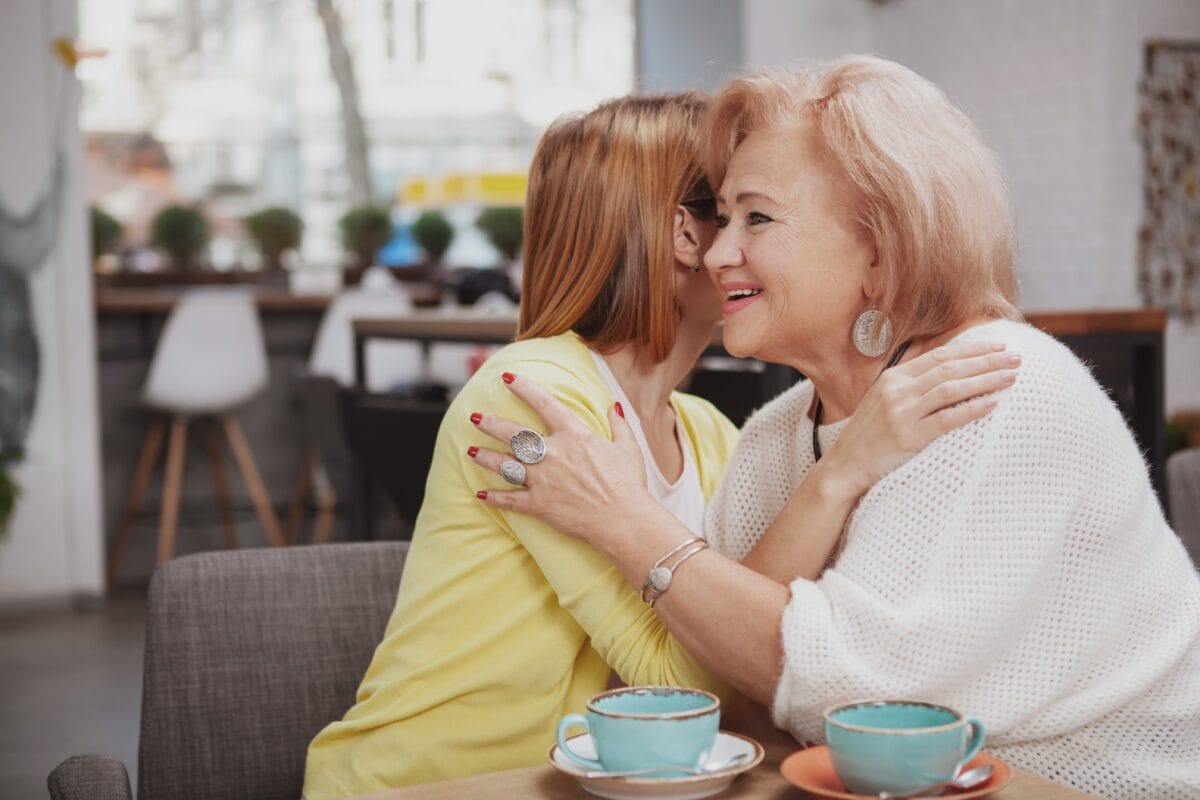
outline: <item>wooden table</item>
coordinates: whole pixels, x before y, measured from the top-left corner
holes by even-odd
[[[94,305],[99,316],[141,314],[164,315],[171,311],[183,292],[184,288],[118,288],[102,287],[96,290]],[[275,313],[297,312],[302,313],[323,312],[331,301],[332,295],[316,294],[295,294],[280,286],[258,286],[247,284],[232,284],[191,288],[243,290],[253,294],[259,311]]]
[[[577,800],[594,797],[585,792],[574,779],[547,765],[414,786],[362,796],[358,800],[444,800],[464,798],[520,798],[534,800]],[[768,756],[761,765],[737,778],[729,789],[715,797],[721,800],[795,800],[812,796],[786,782],[777,768],[782,758]],[[1054,783],[1022,770],[1014,769],[1013,782],[1004,789],[987,796],[989,800],[1081,800],[1092,796]]]

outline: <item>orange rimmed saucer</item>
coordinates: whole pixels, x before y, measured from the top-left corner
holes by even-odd
[[[876,800],[870,796],[848,793],[835,773],[828,747],[821,745],[798,751],[787,757],[781,765],[780,770],[784,778],[794,786],[817,797],[833,800]],[[968,790],[950,789],[941,796],[957,800],[984,797],[1005,787],[1012,781],[1012,772],[1008,765],[996,757],[986,753],[979,753],[963,770],[988,764],[992,765],[994,772],[984,784]]]

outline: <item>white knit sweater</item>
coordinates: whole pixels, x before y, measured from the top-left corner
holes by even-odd
[[[1011,764],[1107,798],[1200,798],[1200,579],[1179,541],[1166,524],[1135,442],[1118,411],[1084,366],[1065,346],[1027,325],[998,320],[974,328],[959,337],[999,339],[1024,358],[1016,381],[989,416],[942,436],[878,483],[862,500],[853,516],[842,555],[818,581],[795,580],[781,626],[785,662],[773,705],[776,722],[801,740],[823,741],[822,710],[834,704],[865,698],[911,698],[939,702],[983,718],[990,750]],[[754,546],[812,464],[811,384],[803,382],[769,403],[749,420],[705,519],[709,541],[727,555],[740,559]],[[844,422],[820,428],[823,449],[831,447]]]

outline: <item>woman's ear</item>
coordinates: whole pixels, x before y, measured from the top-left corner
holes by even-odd
[[[874,301],[882,289],[884,270],[879,255],[878,249],[872,246],[870,251],[871,257],[870,262],[863,271],[862,289],[865,296],[870,300]]]
[[[681,205],[676,207],[674,215],[672,237],[675,259],[680,263],[689,267],[700,263],[703,256],[702,237],[699,221],[689,209]]]

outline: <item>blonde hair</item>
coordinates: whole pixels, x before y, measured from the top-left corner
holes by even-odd
[[[874,303],[892,321],[896,342],[943,333],[975,316],[1020,318],[1013,268],[1015,252],[1014,214],[1002,169],[974,124],[932,83],[899,64],[872,56],[848,56],[820,67],[765,70],[733,80],[712,98],[707,123],[706,169],[713,186],[720,187],[734,149],[754,130],[795,128],[806,119],[811,120],[831,158],[853,187],[856,219],[873,240],[883,273]]]
[[[559,119],[542,135],[531,166],[524,213],[523,280],[518,339],[551,336],[573,329],[594,348],[605,351],[636,341],[655,362],[665,359],[674,344],[680,313],[675,297],[673,223],[675,206],[684,204],[695,209],[713,200],[699,158],[699,126],[704,108],[703,96],[692,93],[632,96],[607,102],[587,114]]]

